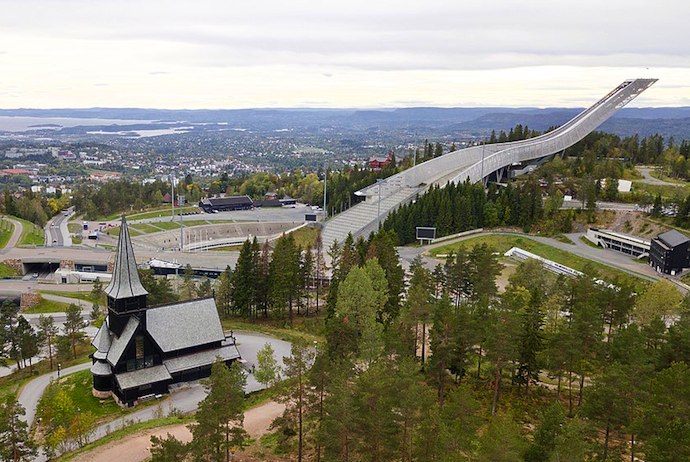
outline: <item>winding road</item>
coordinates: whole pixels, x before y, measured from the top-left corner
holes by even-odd
[[[2,217],[7,220],[13,224],[14,228],[13,233],[4,248],[0,250],[0,254],[5,254],[11,249],[17,246],[23,232],[23,227],[22,223],[15,219],[8,216]]]

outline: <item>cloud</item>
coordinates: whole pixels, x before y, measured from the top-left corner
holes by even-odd
[[[84,0],[28,0],[24,2],[6,2],[0,20],[0,36],[4,83],[15,84],[41,104],[62,104],[67,96],[34,78],[36,67],[49,68],[56,81],[74,88],[76,99],[109,98],[86,104],[105,104],[127,97],[147,105],[214,104],[249,106],[298,104],[302,101],[332,101],[331,105],[352,105],[356,102],[386,105],[405,100],[442,104],[487,100],[486,104],[586,100],[589,95],[628,77],[649,73],[662,78],[665,86],[664,97],[670,104],[680,100],[672,89],[682,92],[690,76],[690,28],[686,27],[685,3],[678,0],[658,2],[651,13],[649,4],[642,0],[583,0],[566,2],[487,0],[480,2],[398,0],[331,2],[312,0],[236,2],[208,0],[192,5],[182,0],[91,2]],[[81,87],[98,87],[105,80],[111,81],[109,93],[104,87],[95,96],[76,91]],[[242,94],[226,95],[228,87],[240,89]]]

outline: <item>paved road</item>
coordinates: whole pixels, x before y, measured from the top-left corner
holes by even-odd
[[[167,415],[175,411],[189,412],[193,411],[198,407],[198,403],[205,397],[206,391],[199,382],[194,382],[173,392],[160,402],[159,406],[150,406],[131,413],[124,419],[120,419],[103,424],[95,428],[91,441],[101,438],[111,432],[119,429],[133,421],[136,422],[145,421]],[[234,332],[238,349],[242,357],[246,361],[245,366],[249,371],[256,365],[256,357],[258,350],[267,343],[271,344],[275,352],[275,357],[283,368],[283,357],[291,355],[291,343],[261,334],[250,332]],[[26,384],[20,392],[18,399],[27,412],[24,418],[27,422],[33,422],[39,400],[48,385],[57,378],[57,372],[40,376]],[[250,371],[247,377],[246,392],[254,392],[264,387],[258,382]],[[90,362],[63,369],[61,376],[90,368]],[[41,455],[35,460],[44,461],[45,457]]]
[[[45,227],[46,246],[70,247],[72,243],[68,227],[68,222],[70,218],[74,213],[74,207],[70,207],[66,213],[61,212],[49,220]]]
[[[657,185],[675,186],[680,187],[685,186],[682,184],[674,183],[661,180],[652,176],[651,172],[658,169],[657,167],[643,166],[637,166],[636,169],[642,174],[643,178],[641,181],[648,184]]]
[[[23,227],[22,223],[14,219],[7,216],[2,217],[11,222],[14,226],[13,234],[8,241],[6,245],[0,252],[0,253],[4,254],[8,252],[12,249],[16,247],[21,237],[23,231]]]
[[[640,211],[639,205],[635,204],[597,201],[596,206],[597,210],[606,210],[629,211]],[[583,208],[581,201],[575,200],[564,202],[562,208],[567,209],[578,209]]]

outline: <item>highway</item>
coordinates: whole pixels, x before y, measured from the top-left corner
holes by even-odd
[[[58,247],[70,247],[72,243],[68,227],[68,222],[71,216],[74,215],[74,207],[70,207],[66,212],[61,212],[49,220],[45,228],[46,246],[51,247],[51,246]]]

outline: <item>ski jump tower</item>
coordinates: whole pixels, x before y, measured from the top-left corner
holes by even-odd
[[[389,213],[401,205],[411,201],[419,194],[423,194],[432,185],[444,186],[451,182],[456,183],[468,180],[472,182],[483,181],[491,175],[501,178],[511,166],[537,162],[564,150],[578,142],[654,83],[658,79],[635,79],[624,81],[596,103],[553,131],[537,137],[519,141],[475,146],[458,150],[430,160],[371,185],[354,193],[367,199],[326,221],[322,233],[323,244],[327,247],[334,241],[343,242],[349,232],[355,237],[366,236],[377,229],[379,222],[383,221]]]

